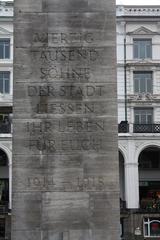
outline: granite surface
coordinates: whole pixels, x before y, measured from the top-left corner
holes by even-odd
[[[116,75],[116,52],[115,9],[115,1],[109,0],[15,0],[15,17],[14,21],[15,29],[14,56],[14,109],[13,158],[13,203],[12,226],[12,240],[119,240],[119,196],[118,171],[117,122]]]

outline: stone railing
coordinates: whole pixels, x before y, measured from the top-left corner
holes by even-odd
[[[156,123],[158,124],[134,124],[133,127],[133,132],[136,133],[160,133],[160,123]]]
[[[6,134],[11,133],[11,123],[9,122],[7,123],[3,122],[5,123],[1,122],[0,123],[0,134]]]
[[[117,6],[117,16],[154,16],[154,17],[156,16],[160,16],[160,7],[158,6],[153,6],[155,7],[151,6],[119,6],[121,5]]]

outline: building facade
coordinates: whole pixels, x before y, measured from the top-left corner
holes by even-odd
[[[120,194],[121,216],[122,238],[129,240],[134,239],[160,239],[160,6],[117,6],[117,72],[118,94],[118,112],[119,134],[119,151],[120,173]]]

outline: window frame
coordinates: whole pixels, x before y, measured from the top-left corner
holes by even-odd
[[[5,78],[3,74],[2,82],[2,92],[0,88],[0,94],[5,94],[9,95],[11,91],[10,87],[11,85],[11,72],[9,71],[0,71],[0,75],[1,75],[2,72],[2,74],[8,73],[8,78]],[[8,80],[8,91],[6,91],[6,83]],[[0,81],[1,81],[1,77],[0,77]],[[0,87],[1,89],[1,86]],[[0,84],[1,85],[1,83]]]
[[[153,94],[153,71],[133,71],[133,77],[134,93],[137,94],[148,93]],[[140,79],[136,79],[136,74],[138,75],[139,73],[139,75],[144,74],[144,75],[147,74],[145,75],[150,74],[151,76],[150,80],[149,77],[147,80],[147,75],[145,80],[144,78],[145,84],[145,91],[141,91],[142,86],[141,85],[141,81],[144,79],[138,78]],[[151,88],[151,89],[152,90],[148,91],[149,86],[148,81],[152,81],[150,82]],[[138,81],[138,92],[136,89],[136,80]]]
[[[0,55],[0,60],[9,59],[11,58],[11,39],[9,38],[0,38],[0,49],[2,47],[2,58]],[[6,51],[7,53],[6,49],[8,46],[8,56],[5,55],[7,55]],[[6,40],[6,44],[5,42]],[[1,45],[2,43],[2,46]]]
[[[152,38],[133,38],[133,59],[152,59]],[[139,46],[137,46],[138,48],[137,49],[138,53],[137,51],[137,55],[136,57],[136,52],[135,48],[136,44],[135,43],[137,41],[141,42],[145,41],[148,42],[147,41],[151,43],[149,44],[148,45],[149,47],[150,45],[150,52],[149,57],[147,51],[148,51],[147,48],[147,44],[144,46],[144,51],[145,49],[144,55],[146,56],[142,57],[141,54],[141,50],[142,50],[139,44],[137,44]]]
[[[144,108],[146,107],[142,108],[143,107],[139,108],[141,107],[135,107],[134,110],[134,124],[148,124],[153,124],[154,120],[154,115],[153,108],[148,108],[150,107],[146,108],[148,107]],[[143,123],[142,115],[144,114],[141,114],[141,119],[139,122],[136,122],[136,115],[140,115],[140,114],[136,114],[136,111],[148,111],[146,110],[151,111],[152,114],[147,114],[146,113],[145,122]],[[149,123],[149,121],[147,119],[149,115],[151,115],[152,116],[151,123]]]
[[[159,218],[155,219],[152,219],[148,217],[146,217],[146,221],[147,220],[146,222],[144,217],[143,220],[143,234],[145,238],[160,238],[160,232],[159,235],[155,236],[151,235],[151,223],[156,222],[154,223],[159,223],[160,225],[160,218],[158,219]],[[146,232],[145,226],[147,226],[148,231],[148,235]]]

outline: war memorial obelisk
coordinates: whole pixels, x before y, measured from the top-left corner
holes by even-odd
[[[116,57],[115,4],[114,0],[15,0],[15,16],[14,25],[15,29],[14,56],[14,122],[13,145],[13,202],[12,225],[12,240],[119,240],[119,203],[117,138],[116,85]]]

